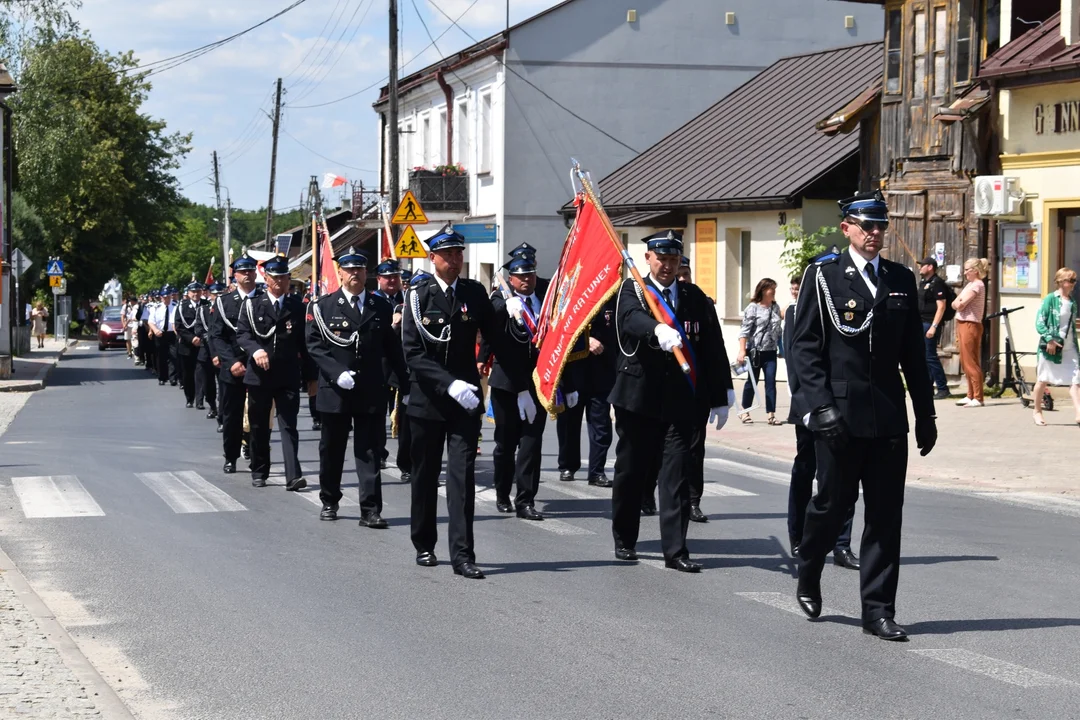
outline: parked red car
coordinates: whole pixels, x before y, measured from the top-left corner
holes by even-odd
[[[103,310],[99,322],[98,329],[99,351],[103,351],[109,348],[117,347],[126,349],[126,344],[120,307],[108,307]]]

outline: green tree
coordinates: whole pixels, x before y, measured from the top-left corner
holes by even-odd
[[[780,226],[784,238],[784,249],[780,256],[780,263],[790,277],[801,277],[807,267],[814,258],[828,249],[821,241],[838,231],[838,227],[822,227],[812,233],[808,234],[800,223],[791,223]]]
[[[142,75],[127,73],[138,64],[130,52],[117,56],[104,52],[85,34],[57,37],[41,31],[25,49],[19,92],[13,96],[15,138],[18,161],[19,189],[42,220],[47,234],[35,263],[55,254],[65,260],[70,295],[96,298],[101,286],[114,274],[125,275],[138,258],[167,243],[176,229],[176,212],[181,203],[172,172],[189,149],[190,135],[166,134],[165,123],[140,112],[151,86]]]
[[[125,286],[134,292],[142,292],[169,284],[181,288],[190,282],[192,275],[200,282],[204,279],[210,259],[221,255],[214,227],[198,217],[188,216],[172,227],[171,235],[165,245],[144,258],[140,258],[125,279]],[[219,276],[221,265],[218,261],[215,274]]]

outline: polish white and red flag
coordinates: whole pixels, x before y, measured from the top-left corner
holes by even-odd
[[[348,181],[347,178],[329,172],[324,174],[322,186],[323,190],[346,185]]]

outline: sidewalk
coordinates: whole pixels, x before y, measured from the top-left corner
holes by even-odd
[[[67,344],[50,337],[46,339],[43,349],[36,349],[36,340],[32,339],[30,355],[14,358],[12,379],[0,380],[0,392],[22,392],[38,390],[44,386],[48,376],[59,360],[60,356],[71,346],[75,344],[76,340],[69,340]]]
[[[908,418],[911,426],[908,483],[994,492],[1031,492],[1080,498],[1080,483],[1077,479],[1074,464],[1080,457],[1080,429],[1074,421],[1074,411],[1068,396],[1055,393],[1055,411],[1044,413],[1047,427],[1036,427],[1032,421],[1032,410],[1021,406],[1017,398],[988,399],[984,408],[962,408],[955,405],[956,398],[936,402],[938,440],[930,456],[921,457],[915,446],[913,415]],[[743,425],[734,413],[721,432],[711,428],[707,437],[711,444],[755,453],[787,463],[795,457],[795,434],[792,425],[769,426],[762,407],[752,413],[754,424]],[[789,405],[786,383],[777,383],[777,418],[786,421]],[[736,393],[741,395],[742,381],[736,381]]]

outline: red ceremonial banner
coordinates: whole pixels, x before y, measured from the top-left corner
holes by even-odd
[[[610,236],[599,210],[587,196],[579,195],[576,200],[577,216],[565,242],[558,267],[545,298],[538,324],[538,332],[535,342],[539,351],[534,380],[538,397],[548,412],[553,412],[555,395],[568,357],[579,336],[587,330],[588,324],[604,303],[614,295],[622,281],[622,258],[619,248]]]
[[[319,297],[335,292],[341,286],[337,273],[330,238],[324,227],[320,226],[317,231],[321,237],[319,245]]]

